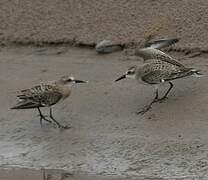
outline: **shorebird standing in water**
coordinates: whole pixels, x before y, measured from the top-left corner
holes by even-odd
[[[78,83],[86,83],[86,81],[78,80],[74,79],[74,77],[69,76],[65,76],[60,79],[61,80],[46,82],[48,83],[42,83],[29,89],[21,90],[20,93],[22,93],[16,96],[20,99],[17,105],[11,108],[12,109],[26,109],[37,108],[40,118],[40,123],[42,126],[42,120],[44,120],[50,123],[55,123],[59,128],[63,128],[66,129],[70,127],[61,125],[58,121],[56,121],[52,114],[52,110],[51,106],[52,106],[65,99],[71,94],[71,88],[73,84]],[[49,115],[50,119],[47,118],[47,116],[43,115],[40,109],[42,107],[50,107],[50,111]]]
[[[189,76],[202,76],[202,74],[197,70],[193,68],[189,68],[179,63],[175,63],[171,61],[167,61],[156,59],[149,59],[141,66],[138,67],[136,66],[129,68],[127,72],[123,75],[114,81],[118,81],[121,80],[125,78],[129,78],[136,79],[136,80],[145,84],[154,85],[155,87],[155,97],[152,102],[143,109],[142,110],[137,112],[139,114],[143,114],[149,110],[152,106],[152,104],[156,102],[161,101],[167,98],[167,96],[173,87],[173,83],[170,81],[177,79]],[[158,86],[159,84],[167,82],[168,82],[170,86],[169,88],[162,98],[159,98],[158,91]]]

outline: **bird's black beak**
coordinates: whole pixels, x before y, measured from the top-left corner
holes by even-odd
[[[75,83],[87,83],[87,81],[78,80],[74,80]]]
[[[126,78],[126,75],[122,75],[122,76],[115,80],[115,82],[119,81]]]

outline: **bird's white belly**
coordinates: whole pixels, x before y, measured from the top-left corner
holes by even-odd
[[[139,84],[147,85],[151,85],[147,83],[140,78],[139,78],[137,79],[136,79]]]

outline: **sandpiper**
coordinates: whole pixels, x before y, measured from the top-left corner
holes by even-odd
[[[52,123],[54,122],[59,128],[63,128],[66,129],[70,127],[61,125],[58,121],[56,121],[52,114],[52,110],[51,106],[52,106],[65,99],[71,94],[71,88],[73,84],[78,83],[86,83],[86,81],[78,80],[74,79],[74,77],[70,76],[63,76],[62,78],[56,81],[50,81],[45,83],[41,83],[29,89],[21,90],[19,95],[17,95],[19,101],[17,105],[11,108],[12,109],[26,109],[37,108],[40,118],[40,123],[42,126],[42,120]],[[49,115],[50,119],[46,117],[48,116],[43,115],[40,109],[42,107],[49,107],[50,111]]]
[[[153,103],[166,99],[170,91],[173,87],[173,83],[170,81],[177,79],[189,76],[202,76],[202,74],[197,70],[193,68],[189,68],[184,66],[184,65],[168,62],[162,60],[156,59],[150,59],[145,62],[142,66],[134,66],[128,69],[128,71],[123,75],[114,81],[118,81],[125,78],[129,78],[136,79],[136,80],[145,84],[154,85],[155,89],[155,97],[151,103],[140,111],[136,112],[139,114],[143,114],[148,111],[151,107]],[[170,86],[169,88],[162,98],[159,98],[158,91],[158,86],[162,83],[166,83],[164,82],[168,82]]]

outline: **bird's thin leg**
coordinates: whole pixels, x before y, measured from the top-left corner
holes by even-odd
[[[39,113],[40,119],[40,124],[42,127],[42,120],[44,120],[50,123],[52,123],[52,121],[46,118],[47,117],[43,115],[39,107],[37,108]]]
[[[57,121],[56,121],[52,114],[52,108],[50,108],[50,117],[55,123],[59,128],[67,129],[71,127],[68,126],[64,126],[62,125]]]
[[[156,89],[155,93],[155,97],[152,103],[153,103],[157,101],[159,96],[158,89]]]
[[[156,89],[155,93],[155,97],[151,103],[143,108],[143,109],[137,112],[136,114],[142,114],[143,115],[144,114],[151,109],[153,103],[157,102],[158,100],[158,89]]]
[[[158,101],[159,101],[163,100],[167,98],[167,96],[173,87],[173,83],[169,82],[170,86],[169,88],[163,97],[158,99]]]
[[[165,94],[162,98],[157,98],[159,97],[158,93],[158,89],[157,88],[155,93],[156,93],[155,97],[151,103],[143,108],[142,110],[137,112],[137,114],[143,114],[150,110],[152,106],[152,104],[158,102],[162,101],[167,98],[167,96],[173,87],[173,83],[169,82],[170,86],[166,93]]]

